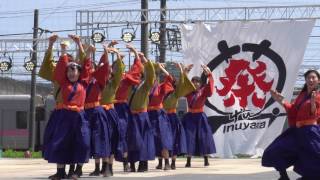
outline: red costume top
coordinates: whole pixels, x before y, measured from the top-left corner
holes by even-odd
[[[186,96],[188,104],[189,112],[193,112],[195,113],[199,112],[203,112],[203,108],[206,100],[208,96],[209,97],[212,96],[214,89],[213,90],[214,82],[211,72],[208,76],[208,83],[202,87],[198,90],[194,91]]]
[[[289,126],[291,127],[295,127],[297,123],[305,121],[311,121],[316,122],[317,121],[320,114],[320,94],[318,93],[317,92],[316,101],[316,110],[314,114],[311,114],[311,97],[312,96],[308,95],[307,91],[302,91],[304,92],[300,92],[300,93],[293,103],[285,102],[284,105],[285,108],[287,113]]]
[[[73,83],[70,82],[67,77],[67,66],[69,61],[67,55],[62,55],[59,60],[56,67],[54,74],[54,80],[57,81],[61,88],[61,92],[63,100],[63,104],[69,106],[76,106],[80,108],[83,108],[85,100],[86,94],[86,88],[88,84],[89,80],[89,74],[91,67],[91,63],[90,59],[86,59],[83,64],[81,73],[77,82]]]
[[[105,54],[103,54],[100,59],[100,60],[99,64],[103,63],[104,64],[100,67],[96,67],[98,68],[91,74],[90,82],[88,86],[86,91],[87,95],[85,102],[86,104],[89,103],[99,103],[101,96],[102,91],[104,88],[109,77],[110,71],[109,63],[110,62],[106,61]]]
[[[139,58],[134,59],[134,63],[131,68],[130,71],[124,74],[116,93],[116,98],[115,96],[116,101],[127,101],[129,95],[129,91],[133,85],[134,86],[140,84],[141,74],[143,70],[144,67]]]
[[[162,108],[162,104],[165,97],[170,93],[174,91],[173,85],[172,85],[174,80],[173,80],[172,76],[168,75],[165,79],[163,83],[159,84],[156,82],[150,92],[149,99],[148,110],[153,110],[152,107],[158,107]]]

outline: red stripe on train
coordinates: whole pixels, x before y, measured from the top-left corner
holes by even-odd
[[[29,134],[28,130],[22,129],[24,130],[18,129],[19,130],[15,129],[13,130],[3,130],[1,131],[0,129],[0,136],[28,136]]]

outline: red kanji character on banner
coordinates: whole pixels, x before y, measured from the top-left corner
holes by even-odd
[[[266,101],[265,95],[263,98],[259,98],[255,90],[256,86],[263,91],[264,94],[271,89],[274,80],[273,79],[269,82],[265,82],[266,74],[265,75],[266,68],[266,64],[261,61],[255,61],[259,64],[256,68],[252,69],[250,67],[250,62],[242,59],[241,60],[237,60],[231,59],[229,65],[225,70],[226,77],[220,77],[219,79],[223,86],[223,89],[217,89],[217,93],[221,96],[226,96],[231,91],[230,97],[224,100],[224,104],[227,108],[235,104],[235,97],[237,97],[239,101],[240,106],[243,108],[247,107],[248,103],[248,97],[252,94],[252,104],[257,107],[262,108]],[[249,76],[250,74],[253,80],[253,83],[249,84]],[[236,84],[239,88],[231,88]]]

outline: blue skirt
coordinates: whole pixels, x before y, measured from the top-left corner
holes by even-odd
[[[320,179],[320,126],[318,125],[308,125],[310,126],[306,126],[299,128],[297,128],[296,132],[297,134],[295,142],[296,142],[296,146],[300,146],[299,147],[298,159],[294,165],[294,171],[303,176],[303,177],[307,177],[310,179]]]
[[[111,147],[111,154],[113,155],[117,152],[119,139],[119,133],[118,126],[119,118],[117,113],[114,108],[107,110],[105,110],[105,111],[107,118],[107,124],[109,132],[110,141]]]
[[[91,157],[96,158],[100,158],[109,157],[111,153],[111,147],[109,133],[108,122],[106,114],[104,110],[101,106],[97,106],[99,107],[92,108],[85,110],[87,116],[90,123],[91,137]]]
[[[117,151],[115,155],[115,159],[118,161],[123,161],[123,157],[124,153],[128,152],[127,139],[127,134],[128,122],[130,115],[130,111],[129,107],[127,103],[116,103],[115,105],[115,109],[117,113],[119,118],[118,127],[119,135],[119,139]]]
[[[54,132],[57,127],[57,122],[59,122],[55,119],[62,119],[57,116],[60,116],[64,114],[60,113],[61,110],[58,110],[54,109],[51,113],[47,124],[44,133],[43,141],[42,152],[43,158],[46,160],[48,160],[50,151],[47,151],[48,147],[47,149],[48,144],[52,139]]]
[[[89,123],[87,119],[84,111],[78,112],[63,109],[55,112],[59,114],[54,115],[54,119],[51,120],[55,122],[56,127],[52,133],[51,139],[48,142],[46,146],[47,159],[49,163],[68,164],[84,163],[88,162],[90,154],[90,136]]]
[[[167,115],[163,109],[159,110],[148,111],[149,118],[152,124],[153,128],[154,136],[155,140],[156,156],[161,157],[162,157],[161,151],[164,149],[171,151],[173,150],[173,140],[172,129],[170,121]]]
[[[182,122],[185,129],[187,144],[187,154],[190,155],[197,156],[201,156],[215,153],[216,151],[212,132],[211,128],[208,122],[207,116],[203,113],[187,113],[183,118]]]
[[[187,148],[185,132],[184,128],[176,113],[171,113],[167,114],[171,124],[172,129],[173,145],[173,149],[170,153],[171,156],[182,155],[187,153]]]
[[[293,165],[297,161],[299,149],[298,148],[296,132],[298,128],[290,127],[274,140],[265,150],[262,157],[262,166],[269,167],[274,167],[276,170],[281,171],[279,170],[284,170]]]
[[[150,160],[154,160],[155,158],[155,153],[154,134],[153,132],[151,123],[147,112],[144,112],[136,114],[132,114],[132,116],[129,120],[128,125],[128,158],[129,162],[145,161]]]

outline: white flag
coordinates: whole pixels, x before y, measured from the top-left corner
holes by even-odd
[[[271,99],[270,89],[276,89],[284,95],[289,102],[292,96],[299,67],[302,62],[309,34],[310,34],[315,22],[314,20],[292,20],[290,21],[271,21],[249,22],[222,22],[211,24],[201,24],[203,23],[181,26],[182,36],[182,44],[185,64],[191,63],[195,65],[194,69],[190,72],[190,76],[200,76],[202,72],[200,64],[207,64],[212,71],[214,78],[214,95],[207,100],[205,110],[212,128],[217,151],[216,156],[223,157],[233,157],[238,154],[259,155],[282,131],[283,126],[286,119],[285,109]]]

